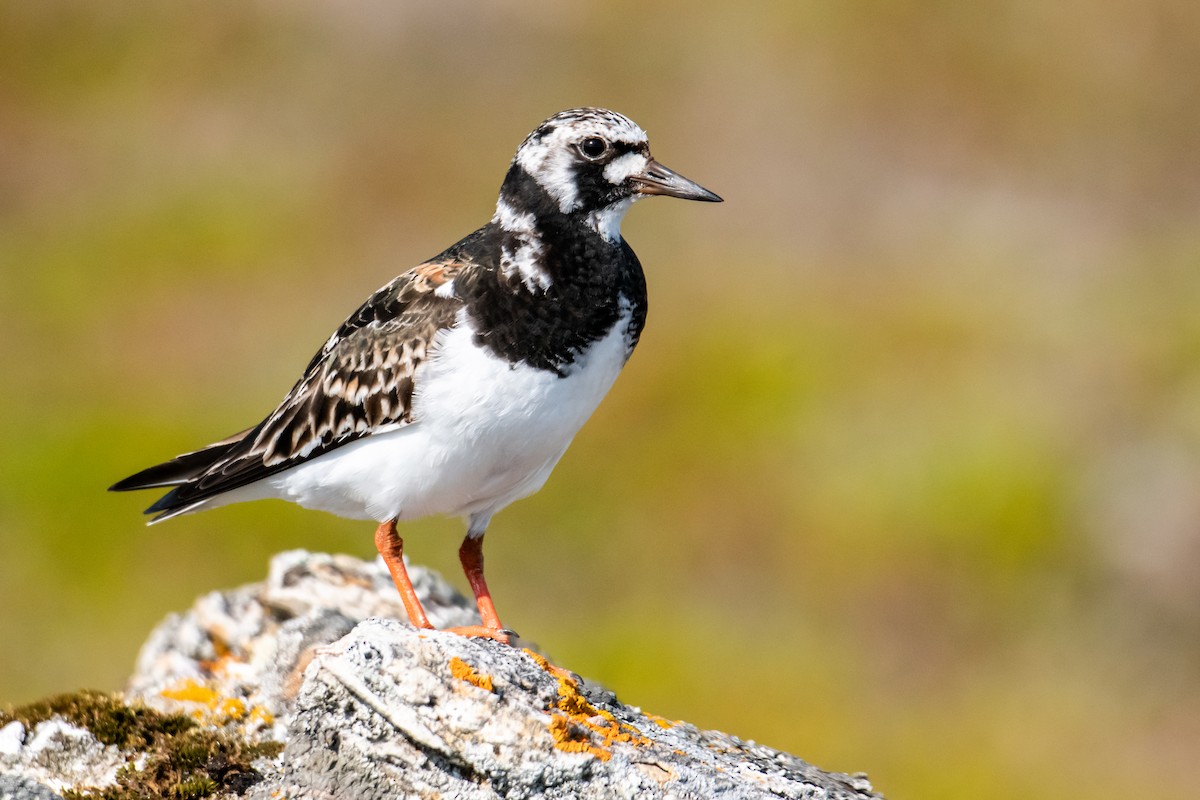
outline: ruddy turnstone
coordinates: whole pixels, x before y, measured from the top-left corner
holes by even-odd
[[[155,521],[235,502],[275,497],[350,518],[379,521],[374,540],[390,571],[414,627],[432,628],[407,576],[395,523],[436,514],[466,517],[469,528],[458,553],[484,624],[453,631],[508,642],[484,578],[482,544],[490,518],[503,507],[538,490],[614,381],[639,340],[648,306],[641,264],[620,233],[621,220],[634,202],[651,194],[718,203],[721,198],[652,159],[645,132],[625,116],[600,108],[578,108],[555,114],[532,131],[518,149],[502,185],[492,221],[432,259],[405,272],[378,290],[333,333],[277,408],[255,427],[120,480],[111,491],[174,487],[147,510]]]

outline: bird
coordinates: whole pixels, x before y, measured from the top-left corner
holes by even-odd
[[[584,107],[561,111],[542,122],[521,142],[502,182],[494,214],[488,222],[436,256],[400,274],[374,293],[333,332],[277,407],[253,427],[120,480],[109,490],[170,489],[147,509],[152,523],[236,502],[274,498],[348,518],[376,521],[375,542],[415,628],[433,629],[407,574],[397,523],[433,515],[465,518],[467,530],[458,554],[482,623],[447,630],[509,644],[515,633],[501,623],[483,573],[483,539],[494,513],[541,488],[577,433],[611,387],[639,341],[647,316],[647,289],[641,263],[621,233],[621,222],[634,202],[652,195],[719,203],[723,198],[653,159],[645,131],[626,116],[604,108]]]

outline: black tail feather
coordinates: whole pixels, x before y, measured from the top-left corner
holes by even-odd
[[[232,451],[253,429],[248,429],[228,438],[193,452],[183,454],[166,462],[149,467],[119,481],[109,487],[109,491],[123,491],[178,486],[202,474]],[[159,510],[152,506],[147,513]]]
[[[156,501],[143,512],[145,514],[158,514],[151,522],[157,521],[162,518],[172,515],[170,512],[179,510],[178,497],[180,493],[181,487],[177,486]]]

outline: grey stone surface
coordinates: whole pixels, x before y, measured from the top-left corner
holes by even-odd
[[[790,798],[818,800],[863,800],[876,797],[865,777],[825,772],[790,755],[727,735],[656,717],[619,702],[614,694],[555,667],[532,651],[438,631],[415,630],[408,623],[383,563],[292,550],[274,558],[265,582],[201,597],[187,613],[169,616],[148,638],[127,691],[127,700],[170,713],[182,713],[251,741],[268,739],[286,743],[279,758],[254,762],[263,779],[247,790],[253,800],[320,798],[721,798]],[[50,720],[33,731],[0,729],[0,770],[14,788],[17,774],[34,782],[11,791],[21,800],[54,797],[37,791],[96,784],[94,775],[109,780],[120,763],[138,763],[136,753],[121,753],[60,720]],[[439,627],[477,623],[473,606],[432,572],[413,566],[411,575],[433,623]]]
[[[404,608],[382,561],[367,562],[350,556],[288,551],[273,557],[265,582],[201,596],[187,613],[171,615],[151,633],[140,653],[126,692],[127,698],[167,713],[187,713],[204,721],[234,726],[254,737],[280,738],[304,669],[318,647],[337,641],[363,620],[373,617],[406,619]],[[441,627],[479,623],[474,606],[432,571],[412,565],[410,574],[432,624]]]
[[[30,778],[20,776],[0,774],[0,800],[62,800],[61,796],[49,788]]]
[[[28,732],[20,722],[12,722],[0,729],[0,741],[4,742],[0,754],[0,775],[10,779],[23,778],[26,783],[19,785],[0,784],[0,789],[14,792],[15,797],[40,797],[36,794],[15,794],[19,791],[37,792],[39,784],[52,794],[67,788],[107,787],[114,783],[117,770],[127,763],[127,757],[118,748],[102,744],[88,731],[60,719],[52,719],[39,723]]]
[[[538,656],[490,641],[469,639],[446,633],[417,631],[395,620],[373,619],[359,624],[347,637],[319,651],[307,668],[288,726],[285,749],[270,779],[251,790],[251,797],[262,800],[281,794],[289,798],[353,797],[368,800],[399,797],[512,798],[819,798],[831,800],[872,797],[867,779],[824,772],[792,756],[720,733],[657,718],[617,702],[610,692],[589,689],[572,677],[560,677]]]

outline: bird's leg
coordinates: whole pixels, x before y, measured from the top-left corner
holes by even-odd
[[[484,624],[479,626],[464,626],[449,628],[449,632],[472,637],[493,639],[508,645],[511,632],[504,629],[500,623],[483,576],[482,535],[476,536],[468,535],[460,549],[460,558],[478,605]],[[403,560],[403,543],[397,532],[395,519],[379,524],[375,536],[376,547],[387,565],[405,607],[411,623],[419,629],[433,629],[412,584]]]
[[[497,613],[484,577],[482,548],[483,540],[483,533],[469,532],[464,539],[459,551],[460,560],[465,574],[474,594],[483,625],[479,626],[467,626],[450,629],[456,632],[468,636],[490,638],[509,645],[512,632],[503,627]]]
[[[403,543],[396,530],[395,519],[379,524],[375,534],[375,543],[378,551],[384,559],[405,607],[411,623],[418,628],[433,629],[426,615],[409,577],[402,555]]]
[[[482,535],[477,537],[469,535],[463,541],[459,553],[461,563],[476,600],[483,623],[488,628],[503,629],[485,580],[483,568]]]

